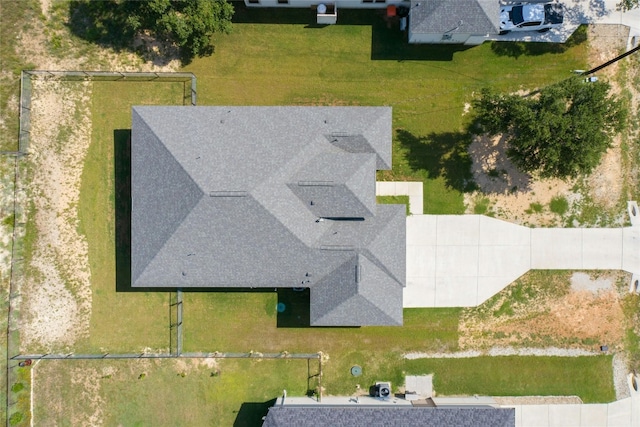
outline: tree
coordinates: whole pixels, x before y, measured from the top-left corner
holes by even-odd
[[[640,0],[621,0],[616,6],[617,9],[624,12],[628,11],[632,9],[640,7]]]
[[[70,3],[70,24],[75,33],[90,40],[103,43],[113,43],[123,45],[130,44],[134,35],[147,30],[157,38],[174,43],[180,48],[184,59],[189,60],[196,56],[208,54],[212,51],[211,36],[215,33],[228,33],[231,28],[231,20],[234,10],[232,5],[225,0],[150,0],[146,1],[124,0],[96,1],[88,0],[81,0]]]
[[[566,178],[588,173],[597,166],[603,153],[610,147],[612,136],[623,128],[626,122],[627,111],[620,100],[609,94],[610,84],[601,81],[587,82],[583,78],[575,77],[542,89],[537,96],[532,97],[498,94],[486,88],[473,103],[477,123],[482,131],[492,135],[507,133],[507,155],[521,169],[529,173],[537,172],[540,176]]]

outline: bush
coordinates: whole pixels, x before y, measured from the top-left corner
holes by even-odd
[[[533,202],[532,204],[531,202],[529,209],[526,210],[527,213],[541,213],[543,210],[543,206],[542,204],[537,202]]]
[[[483,198],[476,202],[476,203],[474,207],[474,214],[482,215],[487,213],[489,206],[490,202],[488,198]]]
[[[15,393],[17,393],[24,389],[24,384],[20,382],[17,382],[19,383],[15,383],[11,388],[11,391]]]
[[[551,199],[549,206],[551,212],[555,213],[561,216],[565,214],[568,210],[569,204],[566,198],[562,196],[557,196]]]
[[[16,425],[22,421],[24,417],[22,413],[20,412],[16,412],[12,414],[9,419],[9,425],[13,426]]]

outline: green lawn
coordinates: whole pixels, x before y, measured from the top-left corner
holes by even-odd
[[[146,349],[169,351],[169,294],[165,292],[136,292],[116,293],[115,202],[114,150],[115,140],[119,144],[126,143],[126,139],[116,139],[117,130],[131,129],[131,106],[147,104],[182,104],[183,83],[135,82],[94,82],[92,115],[93,127],[92,142],[89,148],[82,177],[79,206],[80,230],[87,238],[92,279],[92,312],[89,339],[76,345],[76,352],[131,352]]]
[[[37,383],[35,392],[42,396],[34,400],[34,425],[54,425],[65,426],[88,425],[127,426],[224,426],[253,427],[261,425],[261,419],[275,398],[281,395],[285,387],[290,395],[305,395],[308,386],[307,377],[317,372],[317,361],[312,361],[308,368],[307,360],[219,360],[216,367],[210,367],[195,360],[165,360],[44,361],[36,367]]]
[[[473,394],[499,396],[552,395],[558,396],[567,395],[578,395],[585,403],[608,402],[615,400],[615,395],[613,387],[612,356],[566,357],[545,357],[535,356],[525,357],[508,356],[504,357],[486,357],[455,359],[422,359],[406,361],[405,366],[407,374],[434,374],[434,388],[440,395]]]

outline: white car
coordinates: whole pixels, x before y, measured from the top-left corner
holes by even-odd
[[[512,31],[532,31],[545,32],[562,25],[564,17],[562,4],[558,3],[515,3],[501,6],[500,25],[500,35],[506,34]]]

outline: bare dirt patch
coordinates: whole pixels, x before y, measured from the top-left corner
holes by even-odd
[[[82,170],[85,156],[91,140],[90,93],[90,82],[67,84],[56,81],[34,81],[33,86],[29,167],[30,171],[28,189],[33,205],[33,218],[37,235],[33,250],[32,261],[22,286],[23,304],[23,314],[28,321],[22,323],[21,333],[23,349],[38,344],[48,350],[70,346],[78,339],[88,335],[91,300],[90,274],[87,243],[83,236],[78,233],[79,224],[77,210]]]
[[[564,274],[546,277],[548,281],[540,283],[541,277],[525,277],[514,284],[480,307],[466,310],[461,321],[459,345],[462,350],[485,349],[492,347],[523,347],[544,348],[555,347],[581,349],[598,352],[600,345],[608,345],[613,352],[623,347],[625,318],[620,301],[621,283],[628,283],[628,274],[621,272],[605,272],[595,276],[585,273],[577,273],[577,280],[572,280]]]

